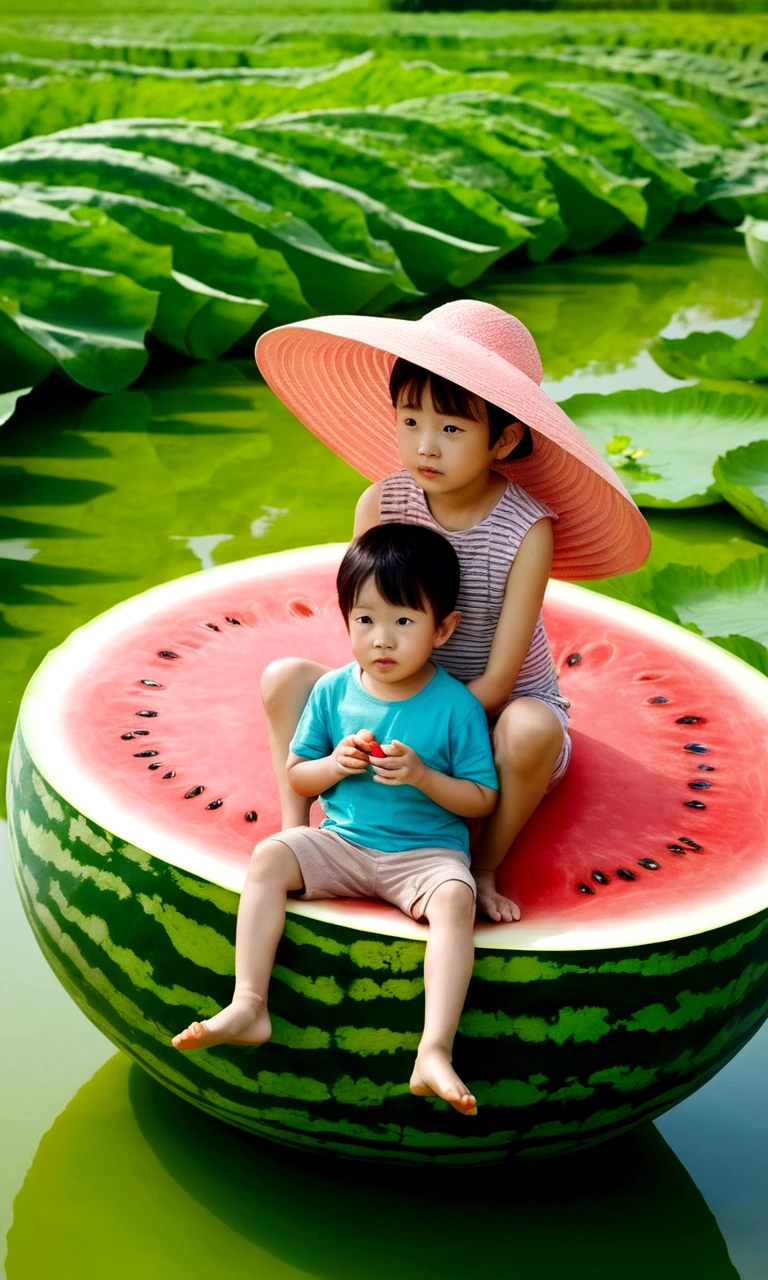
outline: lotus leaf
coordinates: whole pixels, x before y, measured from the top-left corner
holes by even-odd
[[[768,660],[768,553],[745,560],[738,560],[714,576],[699,567],[669,565],[654,577],[654,590],[660,602],[673,612],[676,620],[730,648],[736,637],[742,637],[760,647],[752,652],[758,659],[758,664]]]
[[[29,393],[32,387],[27,387],[5,392],[0,392],[0,425],[8,420],[14,413],[18,399],[23,396]]]
[[[23,366],[41,353],[40,375],[29,381],[38,382],[56,363],[75,381],[92,390],[104,392],[120,390],[136,379],[148,360],[143,338],[155,318],[158,296],[120,274],[69,265],[7,241],[0,241],[0,254],[3,289],[0,306],[5,322],[0,338],[0,349],[5,348],[5,363],[12,363],[17,382],[26,380],[16,360]],[[10,333],[7,321],[17,328],[16,341]]]
[[[681,339],[660,337],[650,346],[650,354],[664,371],[677,378],[694,378],[752,380],[768,380],[768,306],[764,306],[750,330],[744,336],[737,338],[720,331],[692,333]]]
[[[764,392],[751,395],[727,394],[695,387],[684,387],[665,393],[646,390],[623,391],[609,395],[578,395],[562,403],[563,408],[579,426],[596,449],[610,462],[640,507],[701,507],[719,502],[720,493],[712,473],[717,458],[730,449],[768,437],[768,395]]]
[[[768,532],[768,438],[728,452],[719,458],[715,465],[714,473],[716,482],[727,501],[748,520]]]
[[[748,216],[738,229],[744,233],[748,255],[755,268],[768,280],[768,221],[761,221]]]
[[[317,310],[359,309],[382,286],[380,270],[339,253],[302,219],[275,209],[233,186],[151,156],[93,143],[79,142],[56,136],[22,142],[0,152],[0,175],[14,180],[43,178],[47,182],[71,182],[157,200],[223,230],[248,231],[258,243],[280,251],[299,277],[303,294]]]

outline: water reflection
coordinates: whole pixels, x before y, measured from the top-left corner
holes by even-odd
[[[539,1165],[464,1169],[405,1168],[336,1162],[262,1143],[210,1119],[179,1100],[117,1054],[80,1091],[43,1139],[17,1200],[8,1243],[8,1280],[85,1280],[106,1274],[112,1280],[138,1276],[197,1277],[226,1274],[235,1265],[264,1280],[310,1275],[327,1280],[419,1280],[475,1275],[550,1280],[566,1275],[592,1280],[687,1280],[739,1280],[715,1220],[688,1173],[656,1129],[649,1125],[592,1153]]]

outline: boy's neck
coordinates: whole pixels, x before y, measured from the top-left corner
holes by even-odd
[[[375,697],[383,701],[392,702],[403,701],[416,695],[431,682],[437,672],[437,667],[431,661],[427,661],[421,670],[406,679],[394,682],[382,682],[360,667],[360,678],[363,688]]]
[[[497,504],[506,488],[507,481],[500,473],[490,470],[487,474],[472,484],[450,492],[429,495],[424,491],[425,500],[434,519],[440,526],[448,531],[462,531],[473,527],[486,518]]]

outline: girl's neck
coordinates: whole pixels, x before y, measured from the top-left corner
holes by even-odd
[[[450,532],[463,531],[475,526],[487,517],[499,501],[506,487],[506,479],[500,474],[492,470],[471,484],[450,492],[429,495],[424,491],[425,500],[434,519],[443,528]]]

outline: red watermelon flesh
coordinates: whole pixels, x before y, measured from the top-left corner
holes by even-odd
[[[684,936],[749,915],[768,901],[766,830],[768,826],[768,682],[745,664],[681,628],[585,590],[553,583],[545,604],[545,621],[564,694],[571,699],[573,758],[567,777],[541,804],[499,871],[499,886],[522,906],[523,920],[515,926],[480,925],[477,942],[520,948],[609,946]],[[121,605],[74,634],[58,652],[66,660],[67,682],[62,686],[60,661],[37,684],[25,711],[24,735],[44,774],[88,817],[163,860],[230,888],[240,888],[253,844],[279,829],[279,809],[259,691],[260,672],[271,660],[293,654],[336,667],[351,660],[346,632],[335,601],[335,575],[342,548],[334,545],[259,558],[165,585]],[[295,908],[332,920],[358,913],[357,927],[420,937],[423,929],[384,905],[337,901]]]

